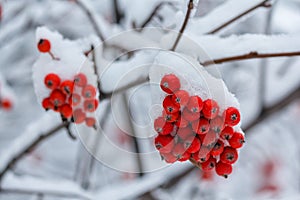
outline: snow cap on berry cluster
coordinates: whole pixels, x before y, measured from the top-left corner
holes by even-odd
[[[93,63],[87,59],[80,45],[82,43],[78,41],[72,41],[64,38],[57,32],[53,32],[45,27],[39,27],[36,32],[36,43],[38,43],[41,39],[45,39],[49,40],[51,44],[51,48],[50,50],[53,55],[59,59],[55,61],[49,54],[45,53],[41,53],[39,57],[35,63],[33,67],[33,76],[34,86],[39,102],[48,96],[51,91],[46,87],[44,83],[44,79],[47,74],[52,73],[57,74],[61,80],[72,80],[76,74],[80,73],[84,73],[88,79],[88,83],[96,87],[97,78],[93,70]]]
[[[181,89],[188,91],[190,95],[196,95],[201,97],[204,102],[207,99],[212,99],[216,101],[219,105],[220,109],[219,113],[223,113],[228,107],[234,107],[240,110],[240,105],[238,101],[235,96],[231,93],[229,91],[223,80],[212,75],[201,65],[200,65],[198,61],[193,58],[183,54],[173,53],[174,52],[161,51],[157,56],[154,63],[149,72],[150,82],[153,83],[153,87],[151,89],[152,96],[152,100],[154,104],[160,105],[166,95],[161,91],[159,86],[161,80],[165,75],[170,74],[175,74],[180,80],[181,85]],[[160,115],[162,110],[156,108],[152,113],[152,119],[156,119]],[[243,133],[240,127],[242,123],[240,123],[234,127],[234,130]],[[215,72],[216,75],[219,72]]]

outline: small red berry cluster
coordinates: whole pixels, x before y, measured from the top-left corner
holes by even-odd
[[[215,168],[218,175],[226,177],[232,172],[232,164],[236,162],[238,158],[238,154],[237,149],[243,146],[244,140],[243,133],[235,132],[233,128],[240,122],[240,114],[237,108],[231,107],[227,108],[224,113],[220,113],[218,103],[212,99],[208,99],[204,101],[198,95],[190,96],[188,92],[181,89],[181,84],[179,78],[173,74],[168,74],[163,77],[160,84],[161,89],[167,94],[162,103],[164,109],[161,116],[154,120],[154,127],[158,135],[155,139],[155,145],[164,160],[168,163],[173,163],[177,161],[183,162],[189,160],[204,171],[210,171]]]
[[[92,85],[88,84],[88,80],[85,74],[81,73],[75,75],[74,79],[70,80],[64,80],[62,81],[59,75],[52,73],[46,75],[44,79],[44,83],[47,88],[51,90],[49,97],[43,99],[42,105],[46,110],[50,109],[60,113],[64,119],[71,119],[74,123],[79,124],[85,122],[87,126],[95,128],[96,121],[94,117],[91,117],[91,114],[97,109],[98,105],[98,101],[96,98],[96,88]]]

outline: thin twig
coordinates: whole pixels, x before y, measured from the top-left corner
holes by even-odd
[[[101,91],[100,77],[96,61],[96,55],[94,46],[93,45],[91,46],[92,58],[94,70],[94,72],[97,77],[97,86],[99,94],[99,101],[101,97],[100,96],[102,92]]]
[[[263,109],[258,117],[250,124],[243,129],[246,132],[255,126],[268,118],[275,113],[281,110],[292,103],[294,101],[297,99],[300,99],[300,86],[289,95],[274,105],[270,107],[266,108]]]
[[[123,93],[122,95],[123,99],[123,104],[125,108],[126,111],[125,112],[124,120],[128,120],[128,122],[132,136],[131,136],[134,146],[135,153],[136,155],[136,160],[138,169],[138,173],[139,177],[142,177],[144,174],[143,169],[143,165],[141,157],[141,153],[139,143],[135,133],[136,131],[133,123],[131,118],[129,105],[128,104],[128,98],[127,93]]]
[[[287,57],[300,56],[300,52],[292,52],[274,53],[266,53],[250,52],[250,53],[242,55],[233,56],[231,57],[227,57],[211,60],[200,63],[204,67],[215,64],[221,64],[227,62],[239,61],[244,60],[260,58],[264,58],[281,57]]]
[[[64,116],[61,115],[62,122],[64,123],[68,123],[66,126],[65,127],[66,130],[68,135],[72,140],[76,140],[76,138],[72,133],[70,129],[70,122],[69,124],[68,122],[68,118],[67,120]]]
[[[138,79],[138,80],[131,83],[123,87],[118,88],[120,89],[115,90],[112,92],[106,93],[102,91],[100,95],[100,101],[102,101],[102,100],[111,98],[113,95],[120,94],[124,92],[133,87],[140,85],[149,81],[150,80],[149,77],[145,77],[145,78]]]
[[[191,12],[194,7],[193,0],[190,0],[188,6],[187,12],[182,26],[179,32],[175,42],[172,48],[171,47],[171,51],[175,51],[176,48],[184,32],[189,20]]]
[[[142,29],[146,27],[152,20],[155,16],[157,16],[159,10],[165,5],[173,5],[173,2],[162,2],[158,4],[153,10],[150,14],[148,18],[146,18],[144,22],[142,24],[140,28]]]
[[[105,39],[100,28],[97,23],[95,17],[92,13],[81,0],[75,0],[75,2],[79,7],[80,8],[85,12],[93,27],[96,33],[101,40],[104,41]]]
[[[218,27],[211,31],[206,34],[214,34],[218,32],[231,24],[244,16],[248,14],[261,7],[267,7],[265,8],[271,7],[271,3],[270,0],[266,0],[253,7],[249,9],[232,19]]]
[[[65,122],[61,124],[51,129],[51,130],[44,134],[41,134],[40,136],[21,152],[9,161],[5,168],[0,173],[0,183],[2,179],[6,172],[13,168],[18,161],[24,156],[29,153],[34,149],[41,143],[46,139],[53,135],[63,128],[67,127],[70,123],[71,122]]]

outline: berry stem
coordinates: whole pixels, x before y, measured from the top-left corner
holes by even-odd
[[[175,51],[178,44],[184,32],[189,20],[191,12],[194,7],[193,0],[190,0],[188,6],[187,12],[183,23],[181,28],[179,32],[175,42],[172,48],[171,47],[171,51]]]
[[[68,119],[67,119],[61,115],[61,118],[63,123],[67,123],[67,125],[65,127],[68,135],[72,140],[76,140],[76,138],[72,133],[70,129],[70,123],[68,123]]]
[[[57,60],[57,61],[61,59],[56,57],[55,57],[53,53],[50,51],[48,52],[51,57],[53,60]]]

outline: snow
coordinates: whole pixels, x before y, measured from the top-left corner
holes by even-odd
[[[0,153],[0,171],[3,171],[9,162],[15,157],[21,153],[42,135],[45,134],[45,130],[48,130],[60,124],[62,120],[54,115],[46,114],[44,114],[44,116],[40,118],[36,121],[31,124],[29,124],[25,131],[17,138],[5,149]]]
[[[197,35],[204,34],[208,33],[212,31],[235,18],[237,16],[238,16],[248,10],[265,1],[266,0],[250,0],[242,1],[242,2],[238,0],[227,0],[227,1],[216,8],[208,14],[203,17],[191,19],[188,26],[186,33],[193,33]],[[247,18],[245,17],[241,19],[239,19],[239,22]],[[226,27],[229,28],[231,27]]]
[[[77,197],[81,199],[92,199],[92,196],[77,185],[73,182],[68,180],[46,180],[39,178],[28,176],[17,176],[11,173],[8,173],[3,181],[4,181],[1,188],[4,190],[8,190],[8,191],[12,190],[19,191],[25,193],[40,193],[42,192],[51,196],[61,196],[63,197],[70,196],[73,198]]]
[[[96,87],[96,82],[97,78],[93,70],[93,64],[87,59],[78,43],[65,39],[57,32],[53,32],[49,31],[46,27],[41,27],[37,29],[36,38],[36,43],[38,43],[40,39],[48,39],[51,44],[51,52],[54,56],[59,58],[59,60],[53,60],[49,54],[41,53],[39,59],[35,63],[33,67],[33,79],[36,93],[40,102],[42,102],[42,99],[49,96],[50,91],[44,84],[44,79],[46,75],[50,73],[54,73],[58,75],[63,80],[72,80],[77,73],[82,72],[85,74],[88,80],[88,83]]]

